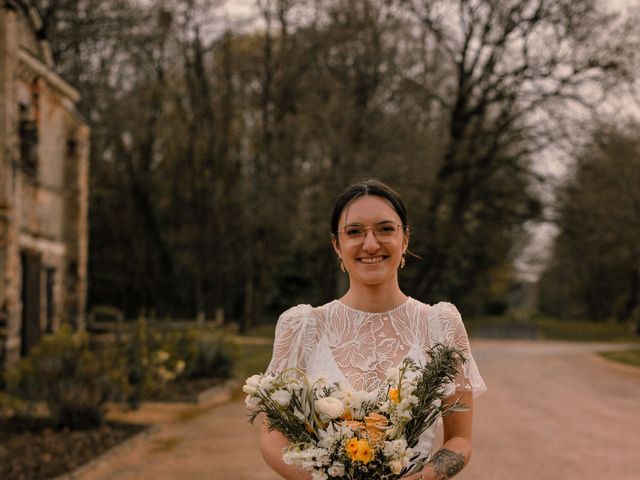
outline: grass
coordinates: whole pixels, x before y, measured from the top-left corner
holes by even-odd
[[[600,356],[601,355],[606,358],[617,362],[635,366],[640,368],[640,348],[635,348],[627,350],[621,351],[600,352]]]
[[[250,337],[258,337],[269,338],[273,339],[275,334],[275,323],[263,323],[265,324],[258,325],[254,327],[244,335]]]
[[[546,339],[572,341],[624,342],[635,343],[640,344],[640,337],[632,335],[631,327],[628,323],[612,322],[598,322],[579,320],[561,320],[546,318],[536,318],[534,321],[542,337]]]
[[[632,324],[623,322],[598,322],[583,320],[577,320],[557,319],[539,316],[530,317],[525,315],[520,315],[514,318],[506,316],[496,317],[487,316],[474,318],[464,322],[470,337],[499,338],[538,338],[550,340],[615,343],[628,343],[636,346],[626,350],[610,351],[599,352],[603,357],[617,362],[640,367],[640,336],[632,334]]]
[[[236,344],[233,349],[234,369],[235,376],[241,379],[244,379],[251,375],[265,371],[271,358],[272,348],[272,344]]]

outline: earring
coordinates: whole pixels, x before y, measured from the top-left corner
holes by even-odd
[[[339,258],[339,262],[340,268],[342,272],[346,272],[346,270],[344,266],[343,262],[341,258]]]
[[[403,252],[402,256],[401,257],[400,267],[401,269],[405,267],[406,259],[406,252]]]

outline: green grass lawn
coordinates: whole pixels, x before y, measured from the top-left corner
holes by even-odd
[[[611,360],[640,367],[640,336],[632,335],[632,329],[630,323],[610,322],[598,322],[579,320],[556,319],[544,317],[525,318],[493,317],[488,316],[470,319],[464,322],[470,337],[499,338],[535,338],[551,340],[593,342],[628,343],[638,345],[628,350],[618,351],[606,351],[599,353],[604,357]]]
[[[562,320],[546,318],[537,318],[534,321],[542,338],[555,340],[578,341],[621,342],[637,343],[640,344],[640,337],[631,335],[631,327],[628,323],[612,322],[598,322],[579,320]]]
[[[629,350],[619,351],[601,352],[600,354],[604,357],[608,359],[622,363],[640,367],[640,348],[635,348]]]
[[[271,358],[272,348],[272,344],[236,344],[233,349],[234,369],[234,375],[238,378],[243,380],[249,376],[257,373],[265,371]]]

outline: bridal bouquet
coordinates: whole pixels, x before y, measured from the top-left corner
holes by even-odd
[[[264,413],[270,429],[280,431],[291,443],[282,450],[284,463],[297,465],[311,473],[313,480],[325,480],[329,478],[356,480],[371,478],[393,480],[422,469],[428,458],[414,449],[422,433],[434,423],[439,414],[467,409],[457,401],[449,405],[442,405],[446,385],[454,380],[458,372],[458,368],[465,360],[460,350],[439,344],[426,351],[427,362],[421,364],[407,357],[399,367],[388,369],[386,381],[374,392],[355,391],[337,383],[329,385],[322,378],[312,381],[299,369],[288,369],[276,375],[266,374],[253,375],[246,380],[243,390],[247,395],[246,404],[250,411],[250,422],[254,421],[258,414]]]

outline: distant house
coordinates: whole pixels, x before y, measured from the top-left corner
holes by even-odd
[[[27,354],[44,333],[54,331],[64,322],[83,328],[87,286],[88,229],[88,154],[89,128],[74,107],[80,98],[78,92],[55,73],[50,47],[47,41],[41,38],[40,18],[27,0],[0,0],[0,369]]]

